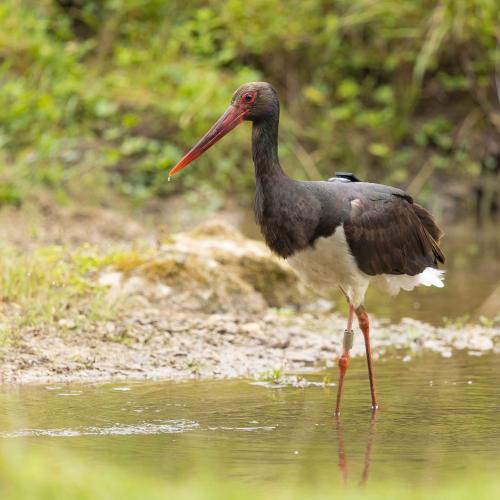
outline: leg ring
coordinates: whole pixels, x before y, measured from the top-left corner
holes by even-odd
[[[346,330],[344,331],[343,344],[343,348],[344,352],[348,352],[352,349],[354,336],[354,332],[351,330]]]

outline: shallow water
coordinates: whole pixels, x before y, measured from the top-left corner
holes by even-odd
[[[460,355],[447,360],[431,354],[408,362],[395,359],[378,359],[376,366],[381,407],[375,419],[371,418],[366,370],[363,359],[353,359],[347,377],[343,414],[339,421],[331,416],[336,387],[271,388],[245,380],[183,382],[142,382],[94,385],[2,386],[0,393],[0,443],[23,444],[46,453],[55,448],[68,449],[92,458],[123,464],[151,473],[169,477],[208,468],[245,480],[282,478],[299,481],[327,474],[334,483],[343,480],[353,483],[392,478],[418,483],[462,473],[469,465],[495,471],[500,467],[500,355],[477,357]],[[309,381],[322,381],[324,376],[336,377],[336,372],[303,375]]]

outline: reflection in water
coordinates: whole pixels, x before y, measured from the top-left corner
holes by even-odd
[[[338,464],[344,485],[347,485],[349,473],[348,469],[348,465],[345,448],[345,440],[341,417],[336,415],[335,419],[335,423],[337,439]],[[376,431],[376,426],[377,412],[372,412],[369,428],[366,441],[366,448],[363,463],[363,470],[359,484],[363,486],[367,483],[368,479],[371,460]]]
[[[340,416],[336,416],[335,418],[337,438],[338,454],[338,463],[341,474],[344,484],[347,484],[348,474],[348,469],[346,457],[345,452],[345,447],[344,434],[341,420]]]
[[[253,384],[247,380],[171,382],[128,382],[125,390],[114,390],[124,384],[72,385],[58,387],[0,385],[0,437],[9,438],[12,445],[24,444],[50,454],[54,447],[89,456],[95,460],[125,465],[165,477],[191,473],[194,467],[245,480],[303,479],[326,478],[334,488],[346,482],[374,483],[386,477],[389,469],[393,478],[415,484],[427,481],[430,475],[436,481],[476,464],[486,472],[497,471],[500,465],[500,384],[500,354],[477,357],[458,355],[446,359],[429,354],[407,362],[385,357],[378,360],[382,365],[377,382],[384,409],[370,423],[370,398],[367,392],[365,359],[352,358],[349,375],[349,397],[345,398],[342,419],[336,420],[331,415],[336,388],[318,384],[273,388]],[[333,372],[306,374],[309,381],[316,382],[336,376]]]
[[[365,455],[364,460],[364,467],[360,483],[361,485],[365,485],[368,479],[369,471],[371,460],[372,451],[376,433],[376,426],[377,412],[373,412],[371,418],[370,425],[367,439],[367,443]]]

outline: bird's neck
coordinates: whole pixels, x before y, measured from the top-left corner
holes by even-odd
[[[256,179],[256,188],[254,200],[254,211],[256,220],[267,244],[272,251],[283,257],[287,257],[293,254],[297,247],[304,247],[304,242],[295,242],[295,232],[290,229],[296,220],[295,213],[298,187],[294,181],[287,176],[280,166],[277,149],[278,133],[278,120],[277,115],[264,120],[253,123],[252,148]]]
[[[273,178],[286,176],[280,165],[278,157],[278,129],[279,119],[276,114],[270,117],[253,123],[252,134],[252,153],[257,183]]]

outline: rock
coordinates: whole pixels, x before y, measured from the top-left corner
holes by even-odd
[[[109,321],[105,324],[105,329],[107,334],[112,334],[115,332],[116,328],[115,324],[113,322]]]
[[[159,283],[155,285],[157,286],[152,288],[151,293],[152,298],[157,300],[168,297],[169,296],[173,293],[173,289],[165,284]]]
[[[74,329],[78,326],[77,325],[75,321],[71,319],[67,319],[63,318],[58,321],[58,325],[64,328],[69,329]]]
[[[100,274],[98,280],[98,284],[102,286],[116,287],[120,286],[122,279],[123,273],[116,271],[107,271]]]
[[[140,276],[132,276],[123,283],[122,288],[122,292],[125,294],[137,294],[147,292],[149,285],[147,281],[144,277]]]
[[[250,322],[252,323],[247,323],[241,326],[242,333],[243,332],[251,335],[254,334],[259,334],[262,332],[262,328],[260,324],[255,322]]]
[[[300,306],[316,298],[306,290],[293,270],[281,259],[273,255],[262,242],[248,239],[233,227],[220,222],[208,222],[189,232],[175,235],[162,245],[156,254],[139,259],[136,268],[126,268],[127,276],[125,280],[121,269],[107,270],[100,275],[98,282],[111,288],[110,301],[120,301],[120,296],[141,296],[152,302],[168,299],[171,306],[177,304],[184,309],[216,313],[237,311],[248,314],[264,314],[269,307]],[[318,302],[318,307],[326,309],[327,302]]]

